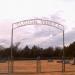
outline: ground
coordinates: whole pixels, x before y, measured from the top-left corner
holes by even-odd
[[[65,71],[63,74],[62,69],[62,63],[60,62],[56,62],[61,60],[54,60],[52,61],[50,60],[51,61],[45,60],[38,61],[34,60],[23,60],[21,61],[14,61],[13,64],[13,74],[12,75],[75,75],[75,65],[72,65],[72,60],[70,60],[70,62],[66,64],[65,65]],[[10,63],[10,61],[8,62],[9,61],[2,61],[4,62],[0,62],[0,75],[9,75],[7,74],[8,72],[8,68],[9,70],[9,72],[11,67],[9,66],[11,66]],[[3,74],[4,73],[6,74]],[[10,75],[12,74],[9,74]]]

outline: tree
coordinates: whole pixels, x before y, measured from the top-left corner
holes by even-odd
[[[30,57],[30,49],[27,45],[23,50],[22,53],[23,57],[27,57],[26,58]]]
[[[56,47],[54,52],[54,56],[58,58],[61,58],[62,56],[62,49],[60,47]]]
[[[34,59],[35,58],[38,56],[38,47],[34,45],[31,50],[31,55]]]

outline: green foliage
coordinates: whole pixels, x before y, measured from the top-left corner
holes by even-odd
[[[28,58],[26,59],[31,58],[35,58],[40,57],[40,59],[46,59],[55,57],[58,58],[62,58],[63,54],[63,49],[59,47],[56,47],[55,49],[51,47],[49,47],[45,49],[38,47],[34,45],[31,49],[27,46],[26,46],[22,49],[18,49],[19,44],[15,44],[17,45],[13,46],[13,50],[12,51],[14,60],[15,59],[16,59],[20,58],[18,59],[23,58]],[[75,42],[73,42],[73,43],[66,47],[64,47],[65,58],[66,57],[70,57],[71,58],[75,57]],[[7,48],[0,49],[0,57],[9,57],[10,59],[11,55],[11,47]]]
[[[75,57],[75,42],[74,42],[67,47],[66,46],[64,52],[65,50],[65,56],[68,57]]]

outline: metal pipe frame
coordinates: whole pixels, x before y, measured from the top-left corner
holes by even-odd
[[[10,56],[11,60],[11,62],[10,65],[11,63],[10,68],[10,74],[12,75],[13,71],[13,25],[12,23],[12,27],[11,36],[11,58]]]
[[[14,61],[13,56],[13,30],[18,28],[21,27],[25,26],[27,25],[18,26],[15,28],[12,26],[16,23],[14,23],[12,25],[11,38],[11,70],[10,71],[12,75],[13,71],[13,59]],[[45,24],[48,26],[51,26],[56,28],[62,31],[63,33],[63,57],[62,68],[62,72],[65,72],[65,61],[64,48],[64,43],[65,45],[64,41],[64,26],[58,23],[51,21],[52,22],[56,24],[61,25],[63,28],[62,30],[61,28],[54,26]],[[17,23],[19,22],[15,22]],[[38,25],[40,25],[39,23]],[[34,20],[35,20],[35,19],[34,18]],[[32,25],[32,24],[31,23],[31,25]],[[33,23],[33,25],[34,25],[34,24]],[[36,23],[36,25],[37,25],[37,24]]]

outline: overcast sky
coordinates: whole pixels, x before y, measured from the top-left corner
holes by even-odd
[[[75,0],[0,0],[0,44],[6,46],[7,44],[10,45],[11,37],[11,27],[12,23],[28,19],[36,18],[40,18],[52,20],[56,21],[64,25],[65,29],[65,45],[67,45],[73,42],[74,40],[75,42]],[[54,45],[55,46],[62,46],[62,32],[51,27],[45,26],[37,26],[31,25],[33,26],[26,26],[22,28],[17,29],[19,30],[14,30],[15,34],[14,33],[15,38],[14,36],[14,42],[19,41],[21,41],[21,46],[25,45],[26,44],[31,46],[35,44],[36,45],[43,47],[46,47]]]

